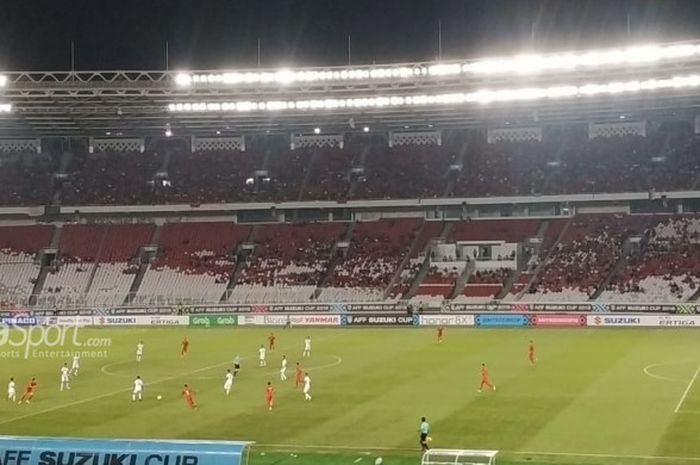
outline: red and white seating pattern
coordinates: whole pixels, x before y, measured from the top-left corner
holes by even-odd
[[[322,290],[319,300],[330,301],[341,299],[351,301],[371,301],[381,299],[404,257],[409,252],[423,220],[412,218],[397,218],[357,224],[353,233],[347,257],[335,267],[329,279],[327,287]]]
[[[218,302],[223,296],[235,267],[235,255],[238,245],[249,236],[250,227],[236,225],[232,223],[204,222],[196,223],[168,223],[163,226],[160,237],[160,247],[158,257],[150,266],[143,279],[137,298],[138,302],[195,301]]]
[[[229,302],[249,303],[304,302],[311,299],[317,286],[327,270],[331,257],[331,252],[336,242],[341,238],[345,225],[337,223],[317,224],[278,225],[262,225],[257,229],[255,237],[256,248],[253,257],[248,260],[228,298]]]
[[[697,290],[700,283],[700,219],[693,217],[673,217],[660,220],[646,230],[639,249],[629,257],[625,268],[613,281],[607,290],[601,295],[600,299],[613,301],[618,300],[649,302],[663,302],[684,300],[692,296]]]
[[[40,273],[40,266],[35,260],[35,256],[40,249],[49,245],[54,228],[50,226],[2,226],[0,230],[0,308],[26,304],[33,290],[34,283]]]
[[[575,217],[559,243],[550,251],[528,293],[523,296],[523,300],[534,301],[586,301],[600,286],[611,271],[620,256],[624,239],[634,232],[638,232],[643,222],[644,217],[616,214],[612,215],[583,215]]]

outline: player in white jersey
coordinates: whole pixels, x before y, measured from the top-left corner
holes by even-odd
[[[80,367],[80,356],[77,352],[73,357],[72,362],[70,374],[73,376],[78,376],[78,374]]]
[[[307,336],[304,341],[304,346],[303,357],[310,357],[311,355],[311,340],[310,336]]]
[[[7,399],[10,401],[15,402],[16,400],[16,384],[13,378],[11,377],[8,384],[7,389]]]
[[[283,355],[280,371],[280,379],[283,381],[287,380],[286,371],[288,362],[286,358],[286,355]]]
[[[144,347],[143,341],[139,341],[136,348],[136,360],[137,362],[141,362],[143,357]]]
[[[134,381],[133,384],[132,401],[136,401],[137,400],[141,401],[142,399],[142,395],[144,383],[140,377],[141,376],[137,376]]]
[[[259,366],[261,367],[265,367],[266,365],[266,350],[264,346],[265,345],[261,345],[259,349]]]
[[[224,389],[227,396],[229,395],[233,384],[233,375],[230,369],[227,369],[227,374],[226,372],[225,378]]]
[[[311,379],[308,373],[309,372],[306,372],[304,378],[304,384],[303,391],[305,399],[306,400],[310,401],[312,398],[310,394],[311,384]]]
[[[65,389],[70,389],[69,379],[70,371],[66,362],[60,370],[60,391],[63,391]]]

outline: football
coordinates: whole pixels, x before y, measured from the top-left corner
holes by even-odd
[[[377,457],[375,460],[375,465],[381,465],[383,462],[383,458],[381,457]]]
[[[162,401],[162,395],[157,395],[156,399],[160,401],[161,399]]]

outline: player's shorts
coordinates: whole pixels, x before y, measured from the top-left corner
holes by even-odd
[[[139,351],[137,351],[136,354],[138,356],[142,356],[143,354],[143,352]]]
[[[224,385],[224,389],[230,389],[232,387],[232,383],[230,382],[226,382]]]
[[[138,394],[142,392],[142,389],[134,389],[133,392],[133,394]]]
[[[16,395],[16,391],[14,390],[8,390],[8,397],[14,397]]]
[[[420,436],[420,441],[421,443],[426,442],[428,434],[429,433],[421,433]]]
[[[69,380],[70,379],[66,376],[62,376],[61,378],[61,382],[68,382]]]
[[[303,393],[307,394],[310,390],[310,387],[306,387],[303,389]]]

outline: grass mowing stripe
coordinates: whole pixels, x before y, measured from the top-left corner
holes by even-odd
[[[34,412],[0,421],[0,425],[6,424],[59,410],[105,398],[111,397],[122,393],[132,391],[131,387],[96,396],[90,397],[69,403]],[[228,361],[198,369],[191,372],[166,378],[163,378],[147,384],[146,386],[149,386],[170,381],[186,376],[226,365],[232,363],[229,361]]]
[[[110,397],[127,392],[132,391],[131,387],[108,393],[90,397],[69,403],[60,405],[46,409],[6,419],[0,421],[0,425],[2,425],[45,414],[70,407]],[[195,374],[230,364],[233,362],[229,361],[223,362],[194,370],[193,371],[157,380],[146,384],[146,387],[163,383],[194,374]],[[341,364],[343,360],[338,356],[333,365],[338,364],[338,359]],[[101,372],[110,376],[117,376],[113,374],[105,372],[102,369]],[[328,338],[319,338],[322,340]],[[104,368],[111,365],[105,365]]]
[[[676,407],[674,413],[679,413],[680,409],[692,387],[695,381],[700,373],[700,364],[697,369],[685,390]]]

